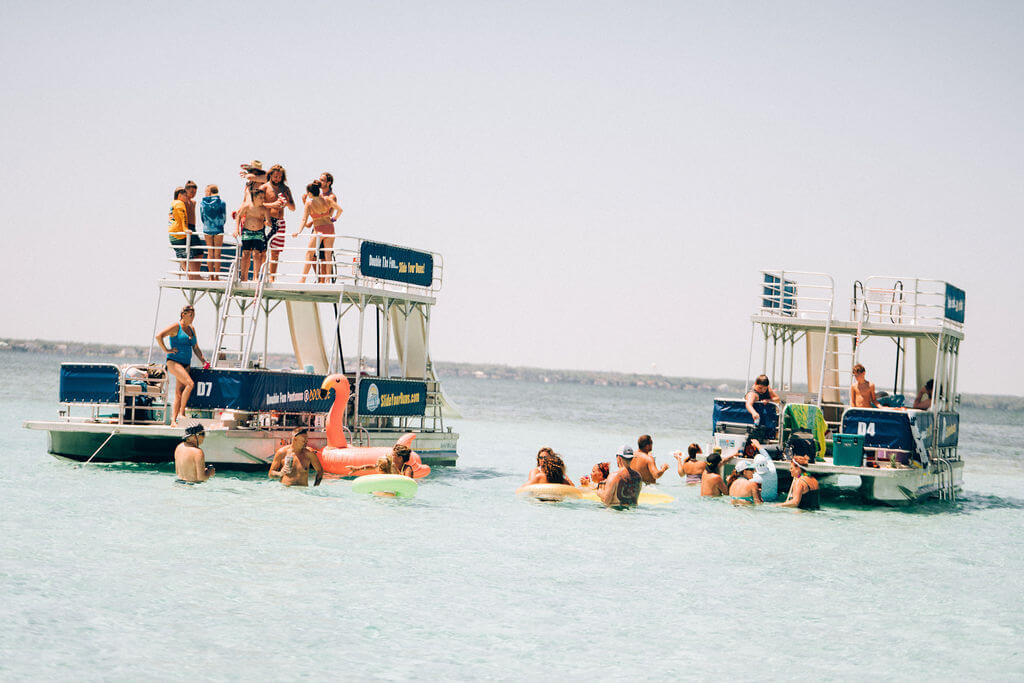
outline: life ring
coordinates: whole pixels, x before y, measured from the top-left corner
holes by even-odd
[[[571,499],[580,499],[584,493],[574,486],[559,484],[544,484],[535,484],[523,486],[517,490],[517,494],[521,496],[534,498],[542,501],[551,502],[558,502]]]
[[[352,485],[353,492],[363,494],[389,494],[395,497],[406,498],[414,497],[418,489],[418,483],[413,479],[402,475],[380,474],[360,476]]]

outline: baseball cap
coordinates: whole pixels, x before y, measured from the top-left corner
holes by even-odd
[[[205,435],[205,429],[201,423],[196,423],[189,426],[185,428],[185,432],[184,436],[182,440],[186,439],[192,436]]]
[[[625,459],[632,459],[634,456],[634,452],[632,448],[628,446],[622,446],[616,454],[617,457],[621,457]]]
[[[755,469],[752,463],[747,462],[743,462],[739,462],[735,467],[735,472],[739,473],[749,469],[750,471]]]

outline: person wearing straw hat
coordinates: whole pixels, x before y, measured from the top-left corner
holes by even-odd
[[[205,431],[203,425],[197,423],[187,427],[182,441],[176,446],[174,454],[176,480],[181,483],[193,484],[204,482],[215,475],[215,468],[205,465],[205,456],[201,446],[205,438]]]
[[[806,456],[794,456],[790,464],[790,472],[793,479],[786,502],[776,504],[781,507],[787,507],[808,510],[815,510],[820,509],[819,494],[819,481],[805,470],[810,458]]]

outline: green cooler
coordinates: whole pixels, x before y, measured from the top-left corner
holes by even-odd
[[[833,439],[832,452],[833,464],[837,466],[852,466],[859,467],[863,466],[864,446],[864,435],[858,434],[834,434]]]

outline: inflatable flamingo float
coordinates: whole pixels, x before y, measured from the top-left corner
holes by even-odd
[[[348,445],[344,430],[345,420],[350,391],[348,378],[340,374],[326,376],[321,388],[325,390],[334,389],[335,397],[326,422],[327,445],[320,451],[319,458],[326,472],[343,476],[358,476],[381,473],[376,467],[351,472],[351,468],[363,465],[375,465],[379,457],[391,455],[392,447],[361,447]],[[417,453],[412,452],[408,463],[412,468],[416,479],[422,478],[430,474],[430,467],[422,463]],[[415,433],[406,433],[396,443],[410,447],[415,437]]]

